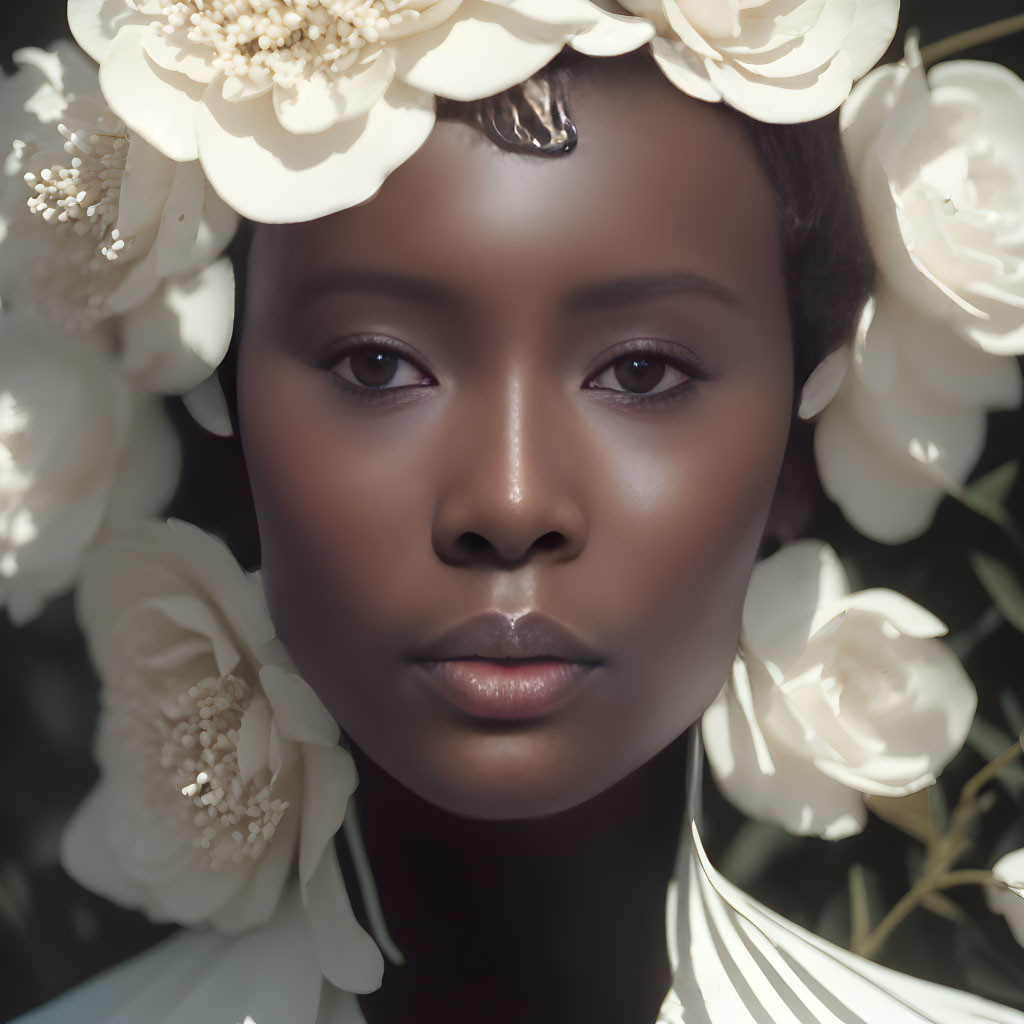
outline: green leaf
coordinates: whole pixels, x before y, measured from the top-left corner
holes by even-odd
[[[746,820],[736,831],[718,860],[718,869],[731,881],[743,888],[750,888],[767,870],[773,862],[782,857],[793,854],[794,849],[801,844],[802,839],[772,825],[754,820]]]
[[[973,551],[970,555],[970,560],[973,570],[995,605],[1007,621],[1017,629],[1024,633],[1024,585],[1005,562],[985,552]]]
[[[850,905],[850,950],[859,949],[871,930],[871,913],[864,866],[858,862],[852,865],[848,874],[848,881]]]
[[[1017,459],[1006,462],[967,485],[959,496],[962,503],[976,513],[996,524],[1003,530],[1019,550],[1024,551],[1024,539],[1013,517],[1006,508],[1006,501],[1014,487],[1020,467]]]
[[[987,762],[993,760],[1010,747],[1014,742],[1014,736],[976,716],[972,723],[967,739],[967,745]],[[1019,760],[1006,766],[995,779],[1015,801],[1024,798],[1024,764]]]
[[[999,702],[1000,708],[1011,730],[1018,734],[1024,731],[1024,707],[1017,696],[1010,688],[1006,687],[999,693]]]
[[[929,842],[935,835],[932,806],[928,788],[900,797],[887,797],[872,795],[866,796],[866,804],[871,811],[890,824],[923,843]]]

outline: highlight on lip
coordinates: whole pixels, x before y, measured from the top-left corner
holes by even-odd
[[[563,706],[579,690],[580,685],[594,667],[593,663],[574,662],[551,658],[510,659],[460,658],[448,660],[421,663],[430,686],[452,705],[475,717],[489,719],[509,720],[538,718],[553,712]]]

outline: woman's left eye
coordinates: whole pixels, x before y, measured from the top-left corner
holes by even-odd
[[[367,391],[382,391],[423,384],[427,375],[407,359],[402,356],[390,345],[372,344],[349,350],[330,366],[331,371],[354,390]]]
[[[627,353],[617,358],[586,386],[592,389],[605,389],[639,397],[677,391],[695,379],[695,373],[678,365],[679,360],[652,350],[642,350]]]

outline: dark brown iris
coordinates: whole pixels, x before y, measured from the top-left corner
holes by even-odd
[[[642,356],[627,356],[615,363],[615,378],[625,389],[637,393],[642,393],[652,390],[662,379],[665,372],[665,365],[663,361],[658,359],[652,359]]]
[[[353,354],[350,358],[352,372],[358,382],[366,387],[375,388],[382,388],[394,377],[397,367],[398,357],[391,353],[377,349],[368,349]]]

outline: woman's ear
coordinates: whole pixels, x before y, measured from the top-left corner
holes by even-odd
[[[766,554],[805,535],[817,511],[821,490],[815,466],[813,447],[813,425],[798,419],[794,419],[779,478],[763,536],[762,553]]]

